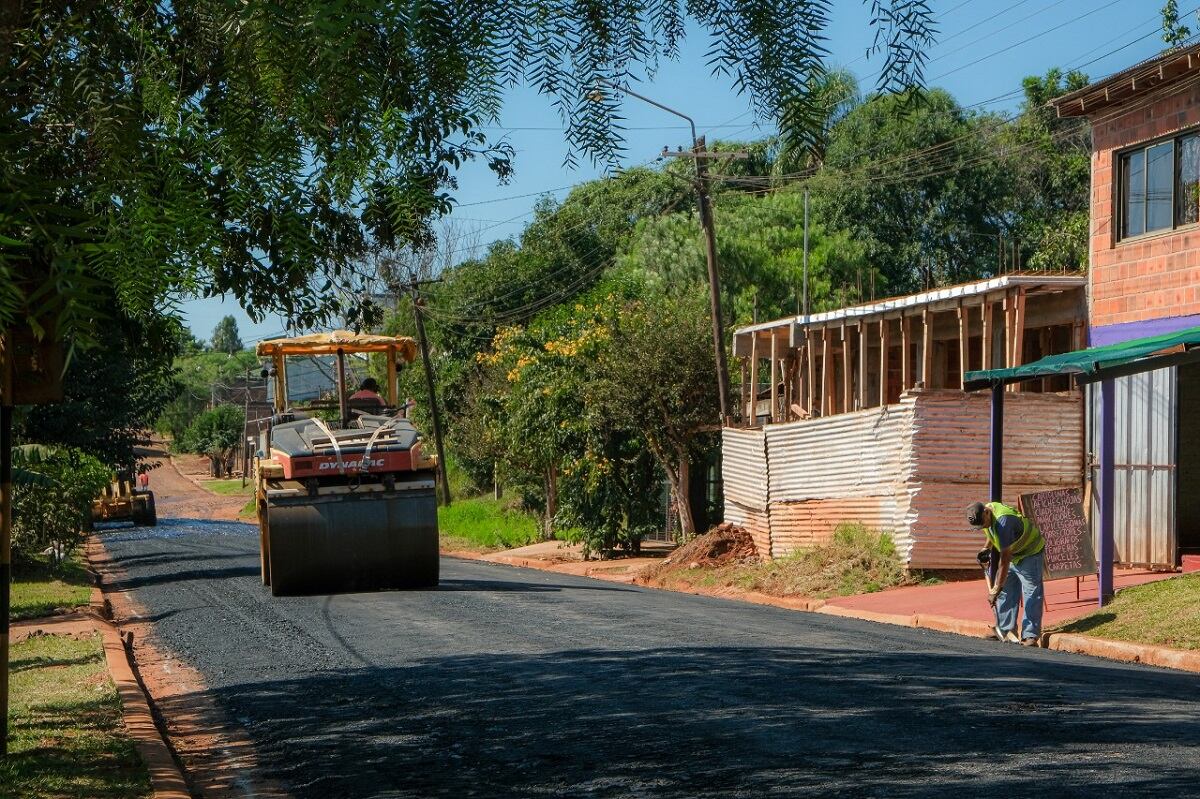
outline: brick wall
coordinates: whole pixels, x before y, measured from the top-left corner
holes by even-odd
[[[1114,119],[1109,112],[1102,112],[1103,121],[1093,123],[1094,149],[1092,160],[1091,287],[1091,322],[1092,328],[1200,314],[1200,224],[1118,242],[1116,224],[1115,150],[1200,126],[1200,88],[1193,85],[1144,108],[1136,98],[1130,101],[1137,109]]]

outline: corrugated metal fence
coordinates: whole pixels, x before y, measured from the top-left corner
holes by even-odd
[[[1177,412],[1177,368],[1169,368],[1115,379],[1115,523],[1114,527],[1117,562],[1155,568],[1174,568],[1176,551],[1176,453],[1175,420]],[[1098,384],[1090,386],[1089,451],[1098,458],[1099,450],[1098,433],[1101,408]],[[1093,494],[1092,519],[1098,519],[1098,496]],[[1099,485],[1098,465],[1093,461],[1093,485]]]
[[[854,522],[892,533],[901,556],[914,568],[975,568],[974,555],[982,544],[982,535],[966,526],[962,513],[969,502],[987,499],[989,397],[950,391],[907,392],[898,405],[755,430],[726,430],[722,441],[727,521],[750,527],[761,552],[775,557],[828,539],[838,523]],[[1083,424],[1081,398],[1078,394],[1017,394],[1006,400],[1006,500],[1015,503],[1019,493],[1081,484],[1083,469]]]

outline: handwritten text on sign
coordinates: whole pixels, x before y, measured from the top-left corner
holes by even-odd
[[[1097,568],[1090,528],[1083,511],[1079,492],[1076,488],[1021,495],[1022,511],[1037,524],[1046,542],[1044,553],[1046,574],[1051,578],[1089,575],[1096,573]]]

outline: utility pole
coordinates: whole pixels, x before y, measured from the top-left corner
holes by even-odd
[[[808,288],[809,266],[808,260],[809,254],[809,190],[807,185],[804,190],[803,211],[803,276],[802,281],[803,313],[805,325],[808,321],[809,311],[809,295]]]
[[[720,297],[720,282],[717,250],[711,203],[707,181],[707,158],[748,158],[748,153],[712,153],[707,150],[704,137],[698,136],[694,120],[689,116],[621,85],[600,78],[600,83],[641,100],[688,122],[691,130],[693,146],[691,151],[671,152],[664,147],[663,156],[694,158],[696,179],[695,184],[700,220],[705,239],[713,343],[716,363],[720,413],[722,426],[729,424],[731,417],[729,405],[730,395],[728,366],[724,343],[724,333]]]
[[[440,413],[437,402],[432,370],[421,308],[423,302],[419,293],[420,285],[440,281],[414,280],[406,285],[411,295],[418,342],[420,350],[430,407],[435,444],[438,460],[438,469],[441,484],[443,505],[447,507],[451,506],[451,496],[446,469]]]

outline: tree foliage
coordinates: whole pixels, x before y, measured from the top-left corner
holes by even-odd
[[[27,445],[13,449],[13,463],[23,478],[14,482],[12,540],[18,560],[49,550],[51,563],[56,566],[79,544],[89,519],[91,502],[112,479],[112,470],[90,455],[72,448]]]
[[[6,102],[0,110],[0,207],[5,235],[0,263],[0,329],[23,317],[57,318],[64,335],[84,335],[104,309],[95,287],[110,284],[130,313],[148,312],[174,291],[232,292],[255,320],[274,310],[305,327],[334,316],[357,321],[365,310],[353,295],[330,290],[349,282],[370,241],[407,244],[428,241],[430,219],[450,209],[457,168],[470,159],[483,159],[502,180],[511,173],[511,147],[489,133],[507,89],[526,83],[550,99],[565,121],[572,152],[611,165],[621,150],[619,96],[593,98],[599,79],[624,81],[676,56],[690,23],[708,38],[711,69],[731,77],[762,117],[778,119],[787,135],[804,142],[815,114],[807,88],[820,73],[833,0],[632,3],[583,7],[560,0],[446,0],[399,6],[387,0],[322,0],[304,5],[195,0],[155,4],[118,0],[106,4],[6,3],[0,10],[0,83]],[[934,22],[924,0],[871,0],[884,86],[891,89],[918,81]]]
[[[109,323],[95,333],[96,347],[76,350],[63,379],[65,400],[60,403],[27,407],[18,415],[15,434],[18,441],[43,443],[77,449],[96,458],[112,469],[133,469],[136,458],[134,449],[178,392],[173,363],[182,326],[173,318],[154,316],[131,319],[115,311]]]
[[[239,335],[238,326],[235,318],[231,315],[227,315],[218,322],[213,331],[210,344],[212,351],[232,355],[242,350],[243,345]]]
[[[219,477],[229,473],[232,459],[243,443],[245,416],[241,407],[225,404],[205,411],[196,416],[176,443],[179,450],[204,455],[210,459],[213,475]]]

